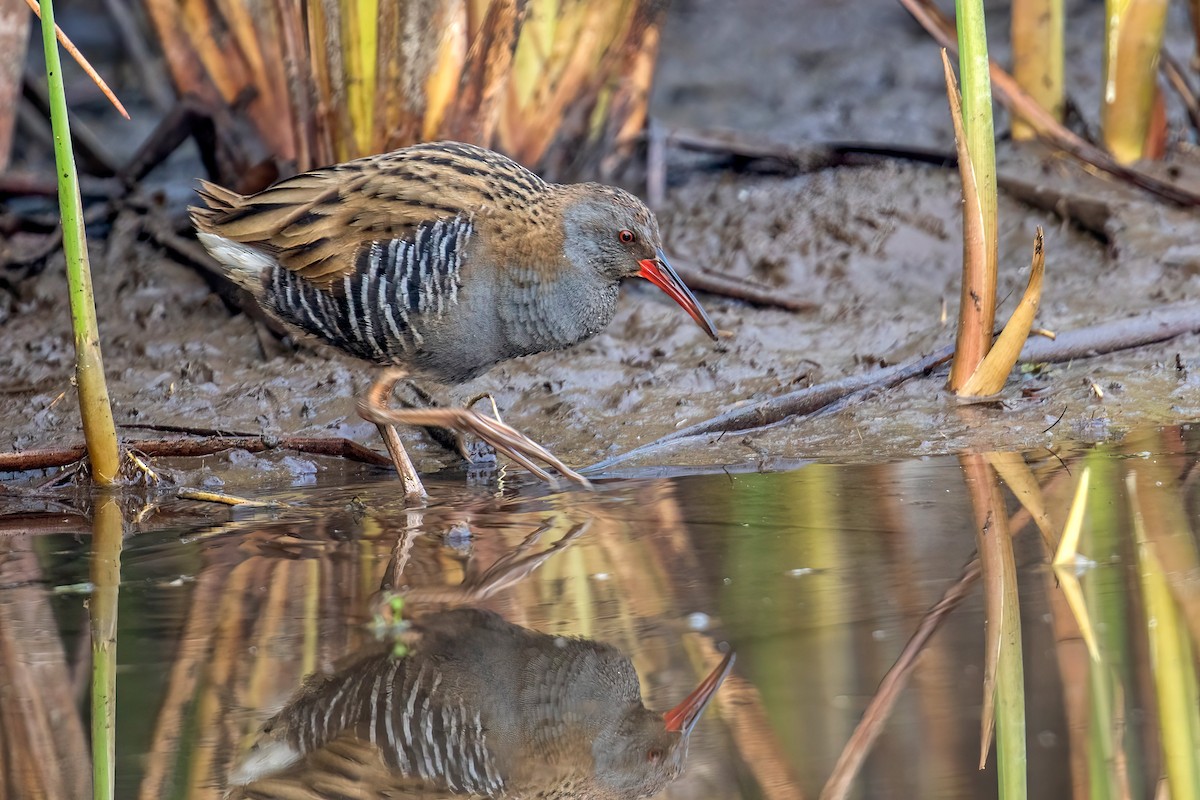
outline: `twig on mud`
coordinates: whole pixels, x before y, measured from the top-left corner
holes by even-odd
[[[677,430],[655,441],[579,470],[586,473],[602,470],[671,443],[719,432],[743,432],[767,427],[792,417],[814,413],[847,396],[868,389],[875,390],[892,387],[911,378],[927,373],[949,360],[953,354],[953,346],[946,346],[932,354],[911,362],[840,379],[741,407],[702,422]]]
[[[1173,56],[1164,49],[1161,53],[1161,70],[1182,101],[1186,109],[1194,131],[1200,134],[1200,100],[1187,79],[1185,70]]]
[[[1072,330],[1059,330],[1055,340],[1034,339],[1028,340],[1019,358],[1023,362],[1062,362],[1095,356],[1163,341],[1185,334],[1200,331],[1200,303],[1185,303],[1148,310],[1140,315]]]
[[[956,155],[948,151],[859,143],[829,143],[803,147],[738,132],[676,128],[667,133],[647,134],[650,149],[659,140],[697,151],[721,154],[742,159],[775,162],[780,172],[792,174],[856,162],[855,156],[898,159],[950,168],[957,165]],[[1017,178],[997,175],[998,187],[1016,199],[1029,205],[1053,213],[1095,235],[1108,244],[1113,240],[1107,224],[1113,213],[1111,205],[1103,200],[1047,183],[1034,184]],[[648,171],[654,168],[655,161],[648,161]]]
[[[254,453],[277,449],[286,449],[313,455],[332,456],[378,466],[389,466],[392,462],[386,457],[360,444],[341,437],[282,437],[275,441],[256,436],[214,436],[193,440],[157,439],[126,442],[125,447],[155,458],[207,456],[233,449],[239,449]],[[66,466],[81,460],[87,452],[83,444],[67,447],[0,454],[0,471],[30,471]]]
[[[819,800],[841,800],[848,796],[851,784],[879,734],[915,665],[920,654],[946,617],[962,602],[981,575],[981,561],[977,556],[966,565],[959,579],[946,590],[940,600],[926,612],[896,661],[883,678],[851,737],[844,747],[836,765],[819,796]]]
[[[672,264],[686,285],[693,290],[749,303],[758,306],[776,308],[796,312],[805,312],[817,310],[820,306],[815,302],[778,294],[775,290],[740,279],[723,276],[712,272],[691,267],[672,258]]]
[[[123,423],[116,427],[126,430],[136,430],[166,433],[175,433],[203,437],[254,437],[258,434],[225,429],[195,427],[167,424],[143,423]]]
[[[1048,182],[1031,183],[1020,179],[997,175],[998,188],[1013,198],[1032,207],[1051,213],[1068,222],[1077,225],[1107,244],[1114,244],[1114,237],[1108,221],[1114,216],[1114,209],[1110,203],[1096,196],[1081,193],[1064,186]]]
[[[950,151],[865,142],[833,142],[803,145],[795,145],[756,135],[733,130],[675,127],[659,134],[666,144],[689,150],[753,161],[776,162],[777,168],[792,174],[809,172],[856,163],[856,156],[900,159],[942,166],[955,166],[957,157]]]
[[[856,393],[891,388],[911,378],[928,373],[952,357],[953,346],[947,346],[930,355],[902,364],[814,386],[744,406],[670,433],[656,440],[582,469],[581,473],[594,473],[668,445],[714,433],[743,433],[767,427],[791,418],[816,413]],[[1020,356],[1020,362],[1061,362],[1094,356],[1162,341],[1191,332],[1200,332],[1200,304],[1188,303],[1149,311],[1139,316],[1058,333],[1056,340],[1036,339],[1027,342]]]

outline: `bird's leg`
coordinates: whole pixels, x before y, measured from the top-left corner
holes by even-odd
[[[395,383],[407,374],[402,368],[389,368],[372,386],[365,396],[359,400],[358,409],[361,417],[380,426],[400,424],[420,426],[438,426],[473,434],[548,483],[554,484],[552,476],[534,461],[540,461],[550,466],[566,478],[590,489],[590,482],[580,474],[572,470],[546,449],[508,425],[469,409],[457,408],[397,409],[389,407],[386,402]]]
[[[458,432],[452,432],[459,451],[465,460],[472,464],[478,464],[488,461],[494,461],[496,453],[494,448],[485,441],[477,439],[473,446],[469,444],[465,434]],[[480,400],[487,399],[491,406],[493,418],[499,422],[503,422],[493,395],[489,391],[470,398],[463,405],[465,409],[472,409]]]
[[[392,368],[385,371],[372,385],[364,399],[359,402],[360,415],[369,421],[375,422],[404,487],[405,496],[411,498],[427,497],[423,484],[392,423],[371,417],[363,412],[364,407],[384,407],[396,383],[407,375],[407,371],[400,368]]]
[[[489,391],[475,396],[465,403],[465,407],[470,409],[481,400],[487,399],[491,405],[493,418],[499,422],[503,422],[494,397]]]

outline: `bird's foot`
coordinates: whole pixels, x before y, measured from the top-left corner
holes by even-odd
[[[588,480],[570,468],[542,446],[505,423],[469,409],[461,408],[399,409],[386,407],[381,401],[380,393],[372,391],[359,400],[358,408],[361,417],[382,427],[398,424],[424,426],[435,425],[474,435],[548,483],[556,484],[554,477],[537,462],[543,463],[558,472],[564,478],[587,488],[592,487]]]

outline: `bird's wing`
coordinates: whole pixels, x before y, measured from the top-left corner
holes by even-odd
[[[369,742],[344,733],[324,746],[307,754],[300,762],[280,773],[231,788],[224,800],[379,800],[384,797],[404,800],[483,800],[479,795],[453,793],[444,787],[432,784],[418,777],[406,776],[386,765],[379,750]]]
[[[453,218],[467,219],[484,210],[504,207],[517,194],[534,193],[544,185],[538,177],[505,158],[482,148],[448,142],[413,147],[308,172],[284,180],[257,194],[244,197],[204,181],[199,193],[209,207],[191,209],[200,230],[254,246],[272,255],[284,267],[325,289],[357,269],[358,258],[373,245],[413,240],[422,226]]]

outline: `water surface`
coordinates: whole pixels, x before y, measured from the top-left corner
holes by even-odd
[[[1153,796],[1180,745],[1161,706],[1175,681],[1194,693],[1200,582],[1195,546],[1200,510],[1198,430],[1185,427],[1130,434],[1121,445],[1072,452],[932,458],[872,465],[811,464],[787,472],[603,481],[595,492],[552,492],[512,478],[502,487],[465,487],[459,479],[431,483],[428,506],[407,509],[386,474],[362,475],[260,493],[286,506],[234,509],[161,497],[149,508],[127,500],[106,513],[97,499],[80,515],[76,498],[49,514],[6,517],[0,549],[0,701],[6,797],[88,797],[92,764],[93,625],[115,624],[115,796],[218,798],[262,721],[282,707],[308,674],[331,671],[378,643],[372,628],[382,581],[407,589],[406,617],[456,605],[488,609],[522,629],[607,642],[632,659],[648,707],[662,711],[676,705],[731,647],[737,665],[692,737],[686,768],[662,796],[681,798],[817,798],[884,678],[928,611],[957,586],[966,590],[925,646],[849,791],[854,798],[984,798],[997,794],[994,747],[983,771],[977,770],[985,670],[985,584],[972,566],[1000,516],[1009,519],[1019,595],[1029,795],[1036,798]],[[1085,467],[1090,476],[1079,558],[1086,622],[1066,602],[1062,577],[1047,566]],[[1174,609],[1181,676],[1173,679],[1160,660],[1163,596]],[[1184,748],[1200,742],[1197,708],[1184,705],[1184,727],[1195,726]],[[1091,626],[1101,661],[1091,660],[1080,628]],[[993,481],[1000,501],[982,509]]]

